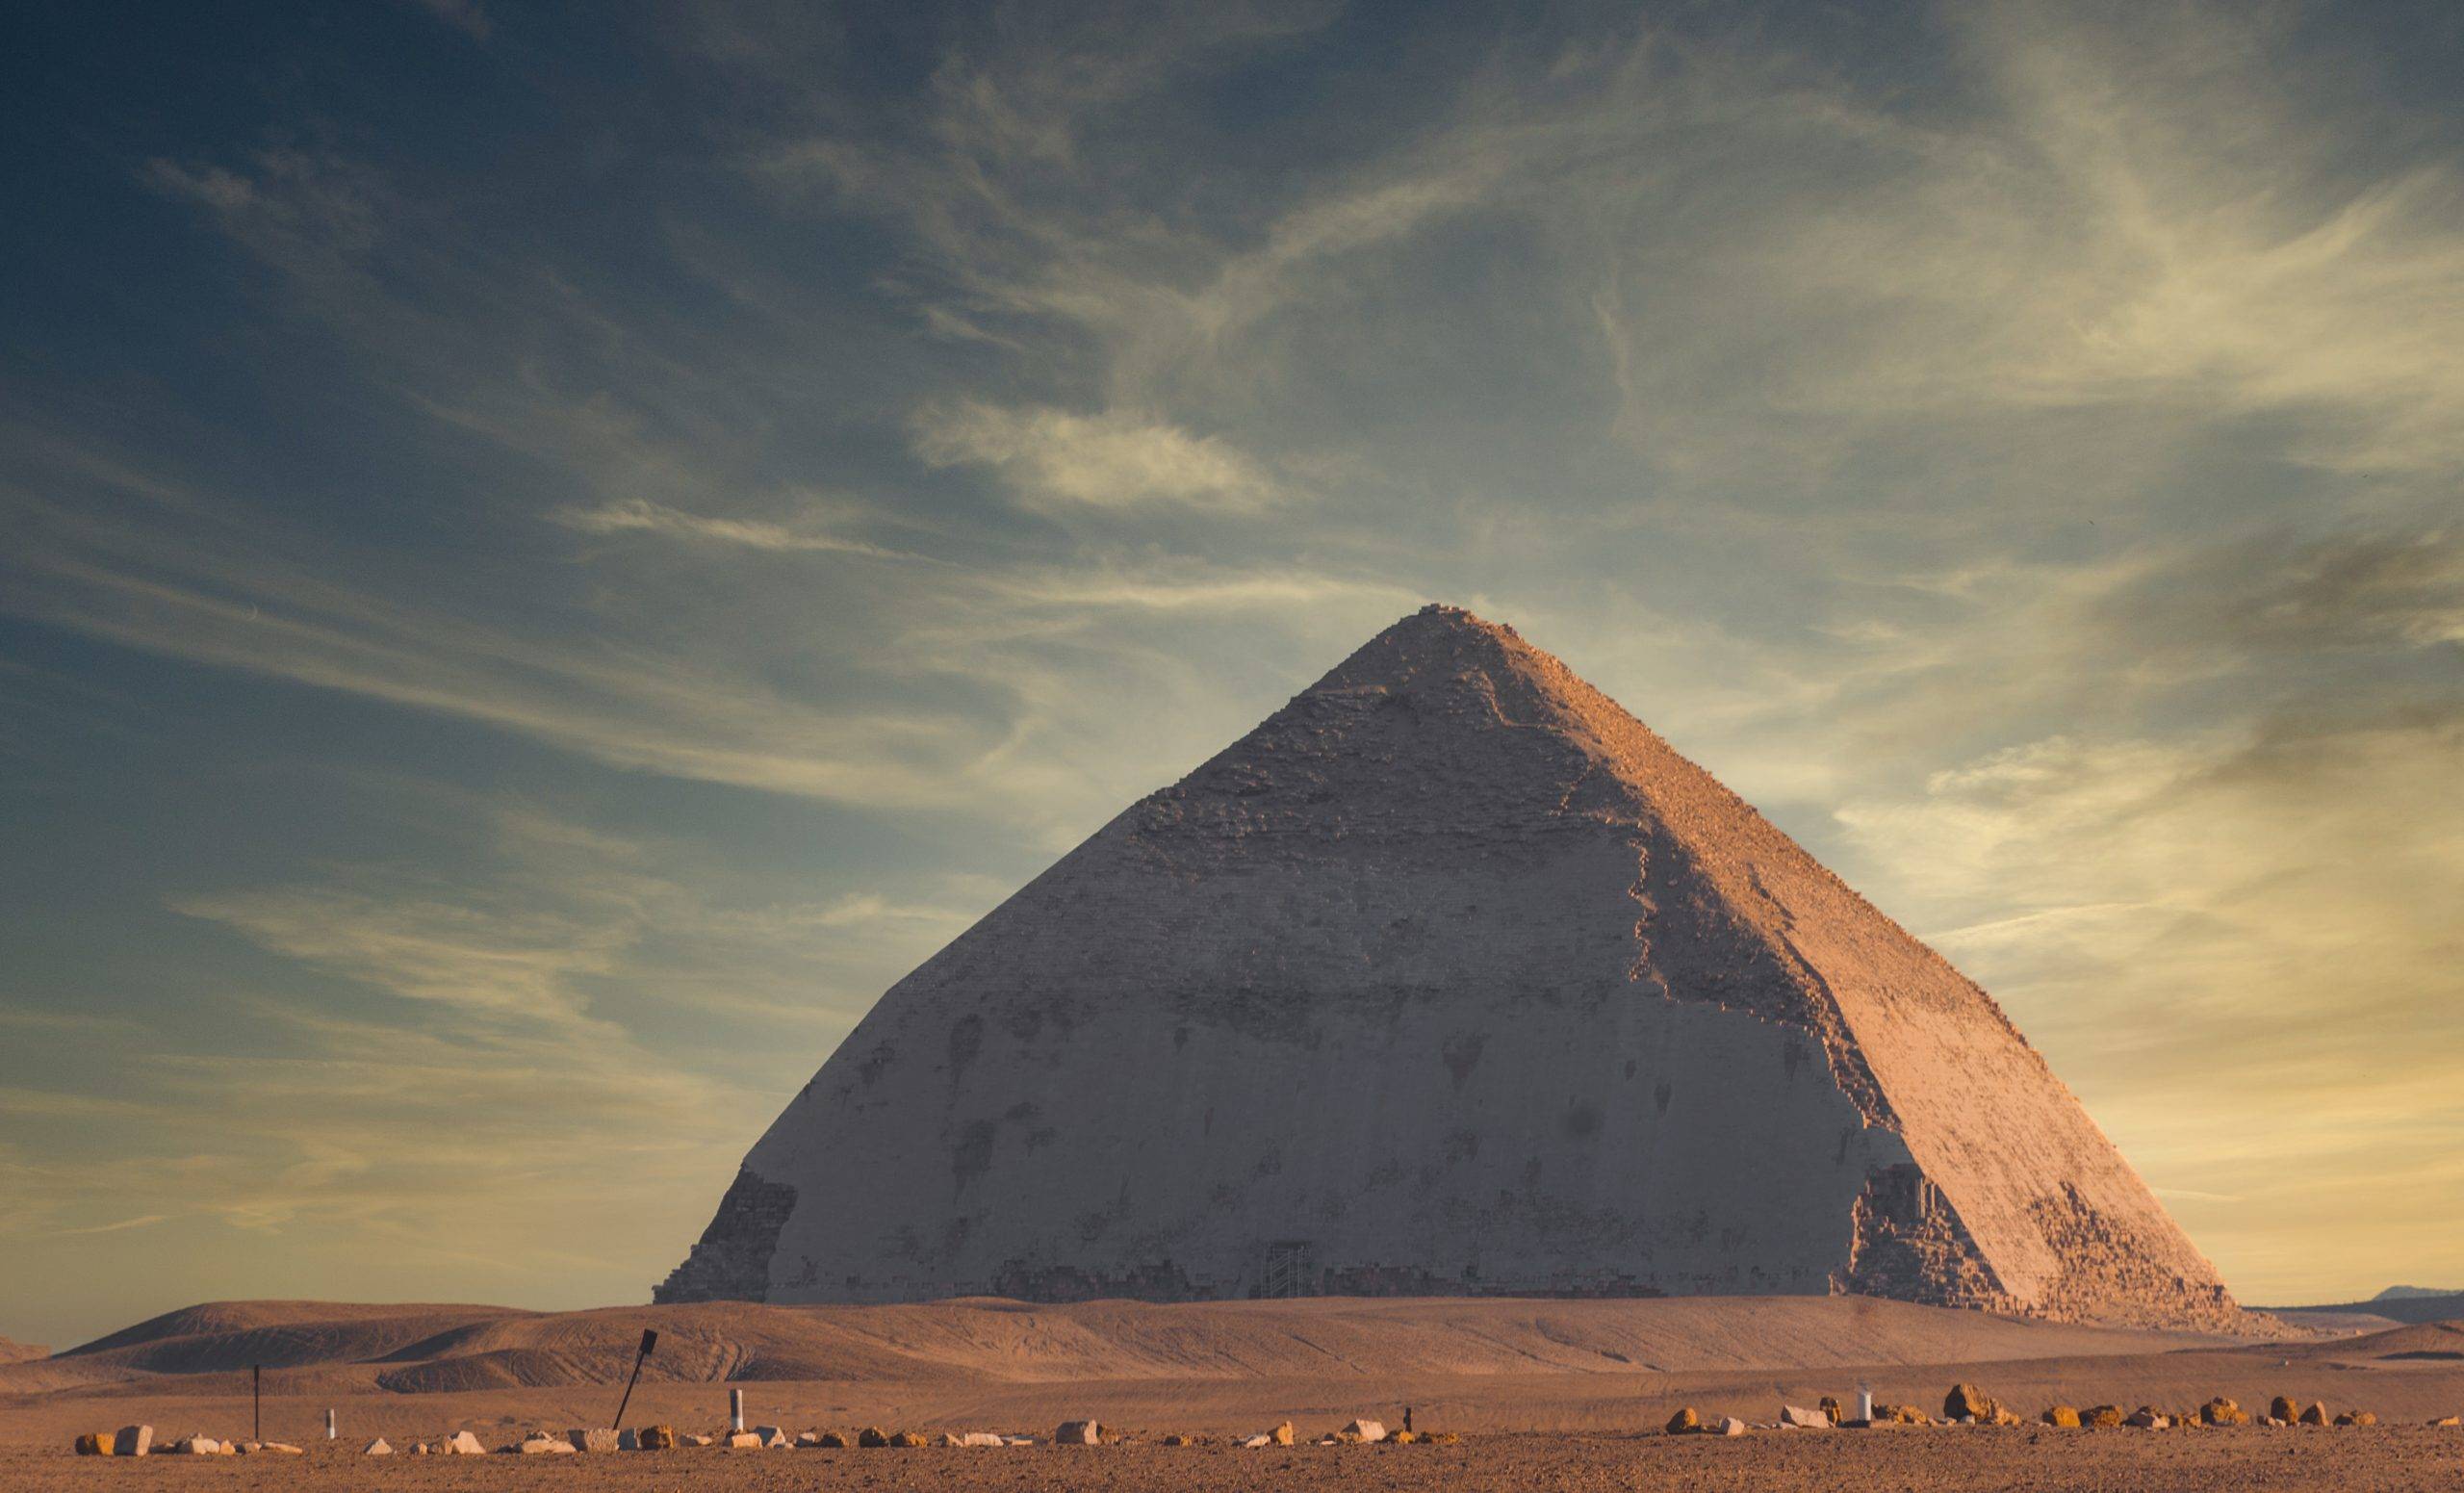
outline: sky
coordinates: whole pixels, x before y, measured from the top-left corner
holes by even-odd
[[[576,1306],[640,1300],[697,1237],[743,1151],[882,990],[1132,800],[1180,777],[1401,614],[1441,600],[1513,625],[1654,726],[1995,994],[2247,1302],[2345,1300],[2398,1282],[2464,1287],[2464,12],[2447,4],[1133,5],[388,4],[20,8],[0,56],[0,1334],[63,1346],[192,1300],[266,1296]]]

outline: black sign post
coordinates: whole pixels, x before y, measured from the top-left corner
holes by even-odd
[[[621,1429],[626,1408],[638,1378],[643,1364],[655,1346],[657,1334],[654,1329],[645,1328],[637,1351],[637,1357],[615,1417],[614,1427]]]

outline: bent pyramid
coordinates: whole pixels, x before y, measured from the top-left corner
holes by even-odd
[[[1136,804],[887,991],[752,1149],[699,1245],[654,1294],[656,1300],[888,1301],[987,1294],[1035,1300],[1349,1295],[1865,1294],[2066,1318],[2222,1328],[2241,1317],[2216,1273],[1990,998],[1615,704],[1509,630],[1436,605],[1399,622],[1189,778]]]

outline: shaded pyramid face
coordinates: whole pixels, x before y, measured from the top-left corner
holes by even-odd
[[[1434,606],[1394,625],[1219,758],[1132,807],[888,991],[754,1147],[701,1242],[655,1294],[659,1300],[887,1301],[983,1294],[1040,1300],[1346,1295],[1863,1294],[2082,1319],[2230,1327],[2240,1314],[2212,1269],[1990,999],[1622,709],[1509,630]]]

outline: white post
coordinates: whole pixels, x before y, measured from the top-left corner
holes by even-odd
[[[738,1388],[731,1390],[731,1426],[732,1431],[740,1432],[745,1429],[745,1419],[743,1390]]]
[[[1869,1422],[1873,1419],[1873,1398],[1869,1387],[1861,1386],[1858,1399],[1858,1420]]]
[[[334,1408],[329,1407],[327,1411],[325,1433],[326,1439],[330,1441],[336,1439],[338,1434],[336,1412]]]

